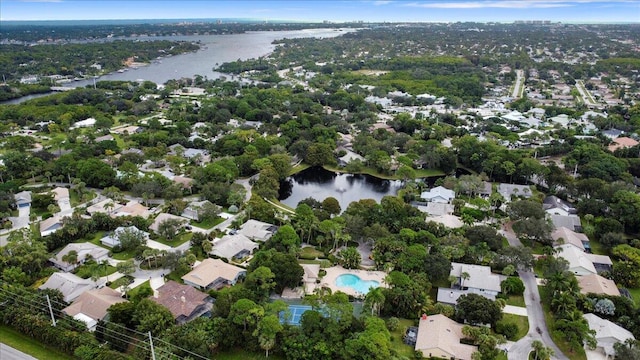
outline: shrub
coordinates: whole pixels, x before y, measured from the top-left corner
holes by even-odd
[[[389,331],[393,331],[397,330],[400,324],[400,322],[398,318],[396,317],[389,317],[391,318],[387,319],[385,323],[387,328]]]
[[[507,339],[511,340],[515,340],[516,337],[518,333],[518,328],[517,324],[509,322],[499,322],[496,326],[496,333],[504,335]]]

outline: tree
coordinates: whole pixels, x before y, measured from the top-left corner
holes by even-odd
[[[127,261],[123,261],[116,264],[116,270],[120,273],[126,276],[128,276],[134,273],[136,269],[135,265],[133,261],[134,260],[125,260]]]
[[[380,310],[384,305],[385,299],[384,292],[382,288],[378,287],[379,288],[370,288],[368,293],[365,295],[365,299],[364,303],[365,307],[371,309],[371,315],[379,316]]]
[[[93,187],[104,188],[112,185],[115,181],[116,172],[107,164],[96,158],[91,158],[86,160],[82,160],[77,163],[77,174],[80,179],[88,185]]]
[[[304,158],[305,162],[312,166],[333,165],[336,163],[333,153],[333,149],[330,145],[323,143],[312,143],[308,148]]]
[[[560,332],[570,345],[572,352],[584,346],[585,344],[591,349],[595,348],[596,344],[595,335],[595,331],[590,329],[587,321],[583,318],[582,314],[579,310],[575,310],[566,317],[558,320],[555,324],[556,331]]]
[[[123,229],[115,234],[119,242],[119,246],[124,250],[132,250],[137,248],[141,246],[145,246],[147,239],[145,233],[133,227],[128,227]]]
[[[293,288],[297,287],[301,282],[304,274],[304,270],[300,265],[295,255],[290,253],[284,253],[278,252],[274,249],[270,249],[257,252],[254,256],[248,269],[250,272],[261,266],[269,267],[275,276],[274,280],[276,284],[275,291],[281,293],[285,287]]]
[[[478,346],[478,355],[472,356],[473,359],[486,360],[496,359],[498,357],[499,351],[496,346],[506,342],[504,338],[505,337],[493,335],[489,329],[484,327],[474,327],[465,325],[462,330],[463,335],[467,338],[472,340],[474,344]]]
[[[490,324],[493,328],[502,317],[502,312],[499,306],[495,302],[480,295],[471,293],[459,297],[456,308],[456,319],[460,322],[466,322],[479,325],[484,324]]]
[[[460,287],[463,288],[464,288],[464,281],[470,279],[470,275],[469,273],[465,271],[466,272],[462,272],[460,278]]]
[[[616,353],[615,360],[640,360],[640,346],[638,342],[631,339],[629,339],[623,343],[618,342],[614,345],[615,353]]]
[[[65,262],[72,265],[76,265],[78,262],[79,261],[78,257],[78,253],[76,250],[72,250],[67,253],[68,254],[63,255],[61,259]]]
[[[153,335],[157,336],[174,324],[174,317],[168,309],[161,305],[149,299],[141,299],[135,306],[135,310],[133,311],[132,320],[135,325],[136,323],[136,330],[146,333],[150,331]]]
[[[323,210],[324,210],[331,215],[336,215],[340,214],[341,210],[340,204],[339,203],[337,199],[333,197],[326,197],[322,202],[322,206]]]
[[[516,295],[523,295],[525,288],[524,284],[520,278],[511,276],[501,282],[501,289],[504,294],[511,295],[511,294]]]
[[[168,240],[173,240],[178,233],[178,232],[183,222],[177,219],[168,218],[159,223],[158,228],[158,234]]]
[[[534,360],[548,360],[555,354],[553,350],[553,349],[550,348],[545,346],[543,342],[539,340],[534,340],[532,343],[532,348],[534,356]]]
[[[274,347],[276,340],[276,335],[283,330],[283,326],[281,325],[279,320],[276,315],[266,315],[259,321],[256,329],[253,334],[253,335],[257,337],[261,348],[265,350],[265,356],[268,357],[269,355],[269,351]]]
[[[264,308],[251,300],[247,299],[240,299],[234,303],[231,307],[228,318],[230,320],[237,325],[242,325],[244,330],[247,330],[248,326],[252,326],[257,324],[260,319],[264,316]]]
[[[260,303],[265,302],[269,297],[271,291],[275,288],[276,284],[274,280],[275,276],[269,267],[260,266],[248,274],[244,283],[245,287],[254,294],[254,298]]]
[[[340,262],[342,266],[348,269],[355,269],[359,268],[361,260],[361,255],[355,247],[348,247],[340,251],[338,255],[340,259]]]
[[[502,248],[502,243],[503,237],[493,228],[489,226],[483,225],[469,227],[465,232],[465,237],[470,240],[470,245],[475,245],[483,242],[487,244],[491,250],[496,251]]]
[[[266,242],[267,248],[274,248],[278,251],[283,252],[294,253],[299,248],[301,243],[300,238],[291,225],[284,225],[278,229],[276,233]]]

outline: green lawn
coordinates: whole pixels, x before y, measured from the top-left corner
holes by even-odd
[[[595,239],[595,237],[591,237],[589,243],[590,247],[593,254],[605,255],[609,255],[609,252],[607,248],[603,246],[600,242]]]
[[[398,355],[401,355],[411,359],[414,358],[414,348],[408,345],[403,343],[403,338],[407,328],[414,325],[414,321],[407,319],[400,319],[400,324],[396,330],[391,332],[391,344],[390,348],[396,351]]]
[[[175,240],[169,241],[161,237],[153,240],[155,241],[168,246],[172,247],[176,247],[183,244],[184,243],[191,240],[193,233],[189,232],[185,233],[178,234]]]
[[[635,303],[636,308],[640,308],[640,288],[630,288],[628,289]]]
[[[276,355],[270,354],[268,358],[266,357],[264,353],[251,353],[241,349],[235,349],[230,351],[229,351],[215,355],[212,359],[219,360],[261,360],[265,359],[280,360],[284,360],[284,358]]]
[[[2,324],[0,327],[0,336],[1,342],[30,355],[38,359],[55,360],[69,360],[74,358],[61,352],[56,349],[49,347],[39,342],[34,339],[22,334],[15,330]]]
[[[302,163],[301,163],[298,165],[293,167],[289,173],[288,176],[290,176],[307,169],[311,167],[310,165]]]
[[[548,328],[550,332],[551,337],[554,342],[567,357],[572,360],[586,360],[586,356],[585,352],[583,348],[579,348],[576,352],[571,352],[570,347],[567,341],[558,333],[552,330],[554,326],[555,319],[553,315],[550,310],[549,303],[543,300],[542,304],[546,322]],[[542,299],[546,299],[546,288],[543,286],[538,286],[539,292]]]
[[[102,268],[99,264],[93,262],[88,264],[84,264],[78,267],[75,272],[76,275],[84,279],[89,279],[94,273],[101,277],[105,276],[110,275],[116,272],[116,268],[112,266],[107,265],[106,269]]]
[[[142,291],[146,288],[153,293],[153,291],[150,285],[150,281],[147,281],[128,291],[127,294],[128,298],[134,298],[138,293]]]
[[[129,277],[124,276],[112,282],[109,286],[109,287],[113,289],[117,289],[122,286],[130,284],[132,278],[127,278]]]
[[[171,272],[165,276],[168,280],[172,280],[182,284],[184,283],[181,277],[184,276],[174,271]]]
[[[315,249],[316,248],[310,247],[304,247],[306,248],[302,248],[299,252],[299,258],[307,260],[314,260],[317,258],[324,258],[325,256],[323,252]]]
[[[516,339],[513,341],[516,341],[524,337],[528,333],[529,327],[528,318],[525,316],[520,316],[512,314],[503,314],[503,319],[499,322],[510,323],[515,323],[518,327],[518,333]]]
[[[128,250],[126,251],[122,251],[117,253],[113,253],[112,256],[113,259],[118,260],[126,260],[134,258],[135,254],[135,250]]]
[[[200,222],[197,222],[193,220],[189,221],[191,225],[196,226],[203,229],[210,229],[216,225],[222,223],[225,219],[221,217],[217,217],[214,219],[207,219]]]
[[[524,297],[521,295],[511,295],[506,301],[507,305],[517,306],[522,307],[526,307],[525,300],[524,302]]]

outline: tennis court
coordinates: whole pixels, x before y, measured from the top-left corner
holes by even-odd
[[[305,311],[312,310],[312,306],[302,305],[289,305],[288,310],[279,312],[279,319],[282,324],[286,323],[292,325],[300,325],[301,317]]]

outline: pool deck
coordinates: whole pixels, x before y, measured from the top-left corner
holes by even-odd
[[[332,292],[341,291],[349,295],[356,297],[363,296],[363,294],[359,293],[354,289],[350,287],[336,286],[336,278],[341,275],[346,274],[350,274],[357,275],[361,280],[368,281],[377,281],[380,285],[380,287],[388,287],[384,280],[387,274],[382,271],[358,270],[350,269],[346,269],[340,266],[333,266],[335,267],[325,268],[326,274],[321,281],[320,286],[330,288]]]

